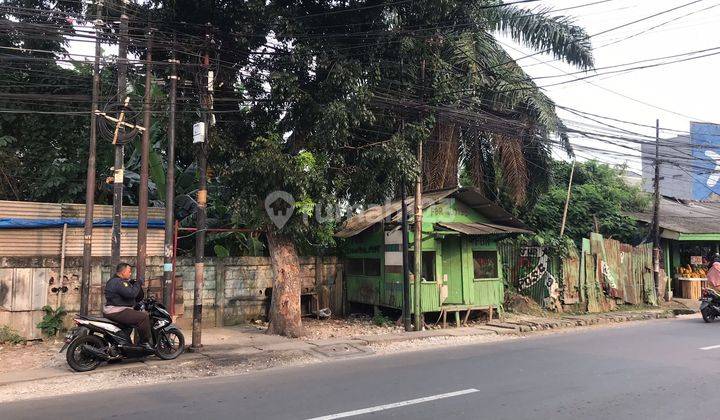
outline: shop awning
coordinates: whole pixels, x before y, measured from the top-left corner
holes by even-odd
[[[534,232],[526,229],[501,225],[486,223],[473,223],[441,222],[436,225],[444,228],[457,232],[469,235],[490,235],[501,234],[524,233],[530,234]]]

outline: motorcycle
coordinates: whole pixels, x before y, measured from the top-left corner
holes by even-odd
[[[181,355],[185,349],[185,337],[176,325],[172,324],[172,317],[164,306],[151,297],[141,301],[136,305],[135,309],[149,312],[154,347],[152,351],[136,344],[132,340],[133,327],[117,323],[106,318],[100,317],[77,315],[74,320],[77,326],[66,335],[65,343],[60,352],[67,349],[66,360],[69,366],[77,372],[83,372],[90,371],[96,368],[103,362],[111,362],[131,358],[140,358],[154,355],[165,360],[172,360]]]
[[[703,320],[707,323],[713,322],[716,318],[720,317],[720,294],[713,290],[714,289],[704,288],[702,291],[700,310]]]

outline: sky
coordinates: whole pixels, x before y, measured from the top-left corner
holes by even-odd
[[[546,92],[558,105],[600,115],[647,125],[653,127],[643,127],[607,121],[619,127],[654,137],[655,120],[659,118],[661,127],[688,132],[690,121],[720,122],[720,107],[715,105],[716,98],[720,98],[720,85],[717,74],[720,67],[720,54],[713,56],[658,67],[596,77],[545,88]],[[688,6],[693,0],[544,0],[518,5],[525,8],[568,9],[554,14],[570,16],[591,35],[677,7],[679,9],[592,38],[596,68],[720,47],[720,32],[716,29],[720,18],[720,0],[700,0]],[[533,51],[499,34],[499,39],[532,77],[564,76],[536,81],[540,85],[567,81],[593,74],[564,75],[578,70],[543,54],[523,58]],[[638,151],[588,139],[572,139],[578,160],[594,159],[611,164],[626,163],[631,170],[640,172],[639,145],[627,144]],[[93,55],[92,43],[71,43],[70,50],[75,53]],[[560,109],[559,114],[575,127],[578,122],[597,124]],[[671,138],[679,133],[662,130],[661,138]],[[105,53],[116,54],[116,47],[104,45]],[[554,154],[556,158],[569,159],[567,155],[558,150]],[[603,151],[590,151],[588,147]]]
[[[717,70],[720,66],[720,55],[679,63],[624,73],[602,76],[546,88],[546,92],[557,104],[591,113],[654,126],[656,118],[660,120],[660,127],[688,131],[690,121],[720,122],[720,108],[714,102],[720,95]],[[720,21],[720,0],[703,0],[689,6],[592,38],[596,67],[609,66],[711,48],[720,47],[720,32],[717,28]],[[691,0],[611,0],[556,13],[570,16],[591,35],[691,2]],[[639,157],[618,157],[612,151],[633,155],[631,151],[588,140],[573,140],[575,145],[605,148],[609,152],[602,153],[577,150],[578,159],[594,158],[608,162],[627,162],[630,169],[639,170],[640,164]],[[549,55],[539,55],[518,61],[533,78],[556,75],[579,70],[552,59]],[[521,6],[527,8],[542,7],[560,9],[596,3],[596,0],[545,0]],[[622,127],[651,136],[655,135],[654,128],[612,123]],[[515,58],[523,57],[532,51],[514,44],[519,51],[508,48],[508,52]],[[540,85],[572,80],[572,76],[538,80]],[[573,121],[583,121],[577,116],[560,110],[560,115]],[[673,138],[677,133],[662,130],[661,138]],[[631,39],[621,40],[633,34],[639,34]],[[506,37],[503,42],[512,43]],[[614,45],[602,46],[617,41]],[[671,20],[664,25],[650,29]]]

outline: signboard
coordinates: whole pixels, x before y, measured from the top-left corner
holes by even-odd
[[[691,256],[690,259],[690,264],[693,265],[703,265],[703,257],[701,256]]]
[[[193,125],[193,143],[203,143],[205,140],[205,123],[203,122],[198,122]]]

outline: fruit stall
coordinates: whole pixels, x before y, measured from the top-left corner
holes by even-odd
[[[676,297],[691,299],[699,299],[702,288],[707,286],[706,271],[709,257],[720,251],[720,202],[691,201],[662,197],[660,203],[659,222],[661,233],[661,263],[667,273],[672,273],[672,278],[670,286],[671,293]],[[642,213],[628,213],[629,216],[649,229],[652,225],[653,217],[652,210]]]
[[[680,292],[680,297],[697,300],[701,297],[702,289],[707,286],[707,274],[706,270],[707,264],[707,260],[703,257],[699,257],[695,262],[700,264],[686,264],[688,265],[678,267],[676,275],[678,286],[677,291]]]

